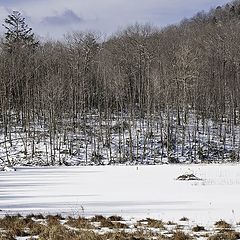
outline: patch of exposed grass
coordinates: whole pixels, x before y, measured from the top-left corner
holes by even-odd
[[[33,236],[37,236],[44,231],[46,227],[42,224],[34,222],[34,223],[28,226],[29,230],[28,230],[30,235]]]
[[[107,239],[100,235],[95,233],[92,231],[79,231],[81,232],[72,231],[61,225],[57,225],[59,226],[54,226],[47,228],[46,229],[43,233],[39,235],[39,240],[47,240],[45,239],[52,240],[107,240]]]
[[[181,231],[178,231],[174,233],[171,239],[172,240],[189,240],[193,239],[190,235],[185,233]]]
[[[66,220],[68,221],[64,224],[74,228],[83,229],[90,229],[94,227],[92,226],[90,221],[88,219],[81,217],[75,218],[77,219],[70,217]]]
[[[94,222],[98,222],[100,223],[100,227],[105,228],[113,229],[118,228],[127,228],[129,227],[125,224],[121,222],[117,221],[112,221],[111,218],[107,218],[101,215],[96,215],[95,217],[91,218],[91,221]]]
[[[46,218],[41,214],[30,214],[25,217],[31,219],[33,218],[36,219],[41,219],[39,220]]]
[[[193,227],[192,230],[194,232],[206,231],[204,230],[206,229],[202,226],[196,225],[198,226]]]
[[[51,226],[52,225],[59,225],[61,220],[65,220],[64,219],[61,215],[47,215],[46,217],[47,225]]]
[[[179,221],[188,221],[190,220],[186,217],[182,217]]]
[[[236,240],[240,238],[240,233],[238,233],[234,231],[227,231],[229,232],[219,233],[218,233],[214,235],[209,237],[208,240]]]
[[[104,240],[146,240],[150,239],[165,240],[170,240],[168,237],[164,236],[161,234],[157,234],[153,232],[149,231],[138,230],[133,233],[125,232],[126,231],[114,232],[110,232],[103,235],[102,236]]]
[[[112,221],[123,221],[123,218],[120,216],[110,216],[108,219]]]
[[[0,220],[0,228],[6,231],[4,232],[6,233],[0,233],[1,240],[4,239],[15,239],[16,236],[21,237],[28,237],[38,235],[46,228],[41,224],[39,224],[33,221],[29,216],[25,218],[22,217],[18,215],[19,216],[8,216],[8,215],[1,219]]]
[[[0,240],[15,240],[15,236],[14,238],[10,233],[0,233]]]
[[[240,233],[234,231],[230,224],[222,220],[215,223],[216,231],[214,235],[211,231],[204,230],[206,229],[202,226],[196,226],[189,230],[189,225],[176,225],[171,222],[165,224],[160,220],[148,218],[138,221],[136,226],[132,227],[130,223],[125,223],[123,218],[117,216],[105,217],[101,215],[98,215],[89,219],[82,217],[75,218],[69,217],[65,219],[60,215],[49,215],[44,218],[42,215],[29,215],[23,218],[21,215],[13,216],[8,216],[8,215],[0,219],[0,240],[14,240],[18,237],[26,237],[31,240],[35,239],[44,240],[120,240],[148,240],[152,239],[161,240],[190,240],[195,239],[201,236],[209,240],[235,240],[240,239]],[[167,224],[176,226],[176,229],[172,229],[164,228]],[[205,233],[196,233],[203,231]]]
[[[99,222],[107,220],[106,219],[104,216],[100,215],[96,215],[90,219],[92,222]]]
[[[55,240],[66,240],[66,239],[70,240],[77,239],[77,237],[75,233],[71,231],[70,231],[65,227],[61,225],[52,225],[50,226],[45,228],[45,230],[41,233],[39,235],[39,240],[44,240],[48,239]]]
[[[171,221],[169,221],[165,224],[168,225],[177,225],[177,224]]]
[[[150,228],[154,228],[165,229],[164,224],[161,220],[151,219],[153,218],[146,218],[148,219],[143,219],[138,221],[136,227],[138,226],[142,226]]]
[[[165,229],[164,224],[161,220],[157,220],[149,218],[145,219],[147,220],[147,226],[152,228],[156,228]]]
[[[9,236],[15,236],[24,237],[29,236],[29,233],[27,233],[26,228],[28,228],[28,225],[32,223],[29,219],[25,219],[20,216],[12,216],[6,215],[4,218],[0,219],[0,228],[5,230],[7,231]]]
[[[224,229],[229,228],[231,228],[231,225],[225,221],[224,220],[220,220],[218,221],[214,224],[215,226],[215,227]]]

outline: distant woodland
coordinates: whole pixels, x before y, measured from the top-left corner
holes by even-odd
[[[239,161],[240,155],[240,1],[235,1],[207,12],[200,12],[190,19],[186,19],[177,25],[172,25],[161,29],[147,25],[135,24],[104,39],[102,34],[91,32],[75,32],[66,34],[63,41],[38,41],[19,13],[17,11],[5,19],[6,35],[2,37],[0,48],[0,121],[1,141],[0,156],[3,164],[13,165],[22,162],[29,164],[67,164],[142,163],[163,163],[229,161]],[[20,29],[14,29],[14,21],[20,21]]]

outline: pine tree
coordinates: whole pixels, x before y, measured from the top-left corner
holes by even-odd
[[[33,34],[32,32],[32,28],[29,28],[27,24],[25,23],[25,19],[26,18],[22,17],[21,13],[17,11],[12,11],[14,12],[5,19],[5,24],[3,24],[7,31],[5,34],[5,43],[4,43],[6,47],[9,52],[14,52],[20,49],[26,48],[34,50],[37,46],[38,46],[39,42],[35,40],[34,32]]]

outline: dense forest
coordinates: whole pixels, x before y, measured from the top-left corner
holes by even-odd
[[[0,51],[0,163],[9,165],[24,164],[52,165],[57,164],[113,164],[117,163],[140,164],[174,163],[185,162],[239,161],[240,156],[240,14],[240,1],[235,1],[207,12],[200,12],[190,19],[186,19],[177,25],[172,25],[161,29],[147,25],[135,24],[106,38],[102,34],[91,32],[75,32],[67,34],[62,41],[37,41],[31,29],[27,27],[20,13],[16,12],[5,19],[6,34],[1,38]],[[19,21],[21,28],[13,33],[13,21]]]

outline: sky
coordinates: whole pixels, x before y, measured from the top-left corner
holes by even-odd
[[[27,24],[31,27],[36,34],[43,37],[56,39],[60,38],[65,34],[74,31],[95,31],[104,33],[108,35],[113,33],[129,25],[136,23],[147,23],[161,27],[180,22],[182,19],[190,17],[202,10],[207,11],[220,5],[226,4],[230,0],[0,0],[0,21],[3,22],[7,15],[14,10],[22,13],[26,19]],[[4,33],[4,29],[1,24],[0,29],[0,33]]]

